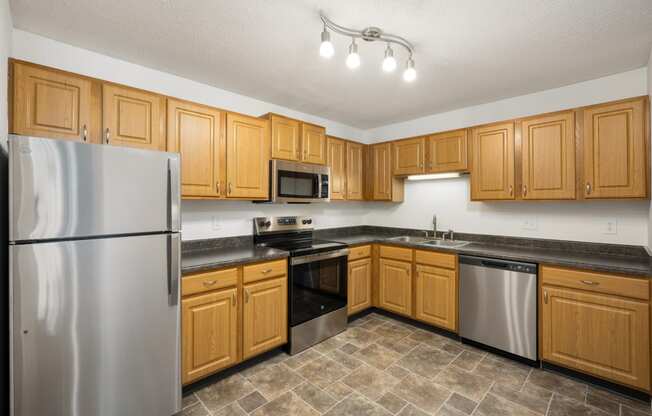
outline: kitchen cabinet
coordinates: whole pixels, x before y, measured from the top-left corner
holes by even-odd
[[[99,142],[99,137],[92,135],[92,87],[89,79],[60,71],[14,62],[10,67],[12,90],[12,104],[9,116],[10,132],[16,134],[79,141]]]
[[[457,271],[420,264],[416,266],[416,279],[415,290],[416,296],[415,315],[415,319],[437,326],[453,331],[457,331]]]
[[[538,199],[575,199],[576,178],[575,169],[575,118],[572,111],[524,119],[521,124],[521,149],[522,181],[521,198],[529,200]]]
[[[228,198],[252,199],[266,199],[269,195],[269,160],[270,150],[269,121],[261,119],[232,113],[228,113],[226,117],[226,192]]]
[[[298,161],[301,159],[300,144],[300,122],[296,120],[273,114],[269,115],[271,126],[271,132],[272,136],[271,140],[272,152],[271,157],[274,159],[280,159],[292,161]]]
[[[266,280],[250,284],[244,285],[243,330],[243,359],[247,359],[281,345],[287,343],[287,276]]]
[[[370,166],[369,179],[371,182],[370,199],[380,201],[386,201],[399,202],[403,200],[403,184],[402,179],[394,178],[392,174],[392,163],[391,159],[392,151],[392,143],[381,143],[370,146]]]
[[[647,97],[588,107],[583,110],[584,125],[583,150],[584,181],[582,185],[584,198],[590,199],[605,198],[643,198],[648,195],[647,174],[647,162],[649,151],[649,133],[646,121],[649,114]]]
[[[650,330],[649,281],[645,279],[636,279],[543,266],[541,272],[542,283],[541,292],[541,338],[543,360],[645,391],[650,390]],[[635,294],[639,299],[621,296],[628,293]],[[644,285],[645,291],[634,291],[635,287],[639,289]],[[613,279],[622,279],[616,283]]]
[[[238,360],[237,353],[238,331],[237,289],[234,287],[193,296],[182,299],[182,383],[186,384],[235,364]]]
[[[226,144],[224,138],[225,119],[226,115],[224,111],[179,100],[169,99],[167,103],[167,146],[169,152],[179,152],[181,157],[181,190],[183,198],[193,198],[197,197],[208,198],[212,197],[217,198],[225,197]]]
[[[471,200],[515,200],[514,186],[515,188],[514,122],[509,122],[477,127],[472,130],[472,137],[471,150],[472,154],[471,173]]]
[[[149,92],[109,83],[103,83],[102,93],[103,141],[106,144],[155,150],[166,150],[165,122],[165,97]]]
[[[307,163],[311,163],[325,165],[327,160],[326,139],[325,128],[307,123],[301,123],[301,150],[302,154],[301,161]]]
[[[364,158],[363,145],[358,143],[346,142],[346,200],[362,200],[364,196]]]
[[[330,173],[330,184],[331,200],[341,200],[346,199],[347,192],[346,169],[346,141],[332,137],[327,137],[328,164],[331,170]]]
[[[399,261],[380,257],[379,262],[379,292],[378,307],[405,316],[411,316],[412,312],[412,262]]]
[[[402,175],[421,174],[425,172],[425,147],[426,139],[422,137],[417,138],[395,141],[392,146],[393,152],[393,175]]]
[[[372,270],[372,261],[370,257],[360,259],[348,262],[348,315],[352,315],[372,307],[372,302],[371,298],[372,294],[372,282],[371,278]]]
[[[428,136],[426,147],[426,169],[427,173],[437,173],[463,171],[468,170],[467,153],[467,129],[453,131],[440,133]]]

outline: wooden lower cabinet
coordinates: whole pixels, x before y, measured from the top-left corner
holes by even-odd
[[[372,262],[371,258],[364,258],[348,262],[348,279],[347,286],[348,294],[347,298],[348,304],[348,315],[352,315],[372,307]]]
[[[411,316],[412,308],[412,263],[401,261],[379,258],[379,292],[378,307],[399,314],[407,316]]]
[[[182,329],[183,333],[182,340],[183,357],[182,362],[182,383],[186,384],[234,364],[238,361],[237,352],[238,331],[237,288],[228,289],[211,292],[188,297],[182,300]]]
[[[453,270],[423,265],[416,265],[416,279],[415,290],[416,296],[415,315],[415,319],[453,331],[457,330],[457,272]]]
[[[244,286],[243,333],[243,359],[247,359],[283,344],[287,343],[287,276],[250,284]]]
[[[542,359],[555,364],[567,367],[615,382],[646,391],[650,391],[650,309],[648,301],[629,299],[618,296],[545,284],[547,271],[544,267],[542,275],[544,283],[541,289],[541,337]]]

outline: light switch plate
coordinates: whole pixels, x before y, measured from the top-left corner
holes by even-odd
[[[618,234],[617,225],[617,220],[615,219],[608,219],[604,222],[603,227],[603,234],[612,235]]]
[[[538,229],[538,225],[537,218],[535,217],[529,217],[525,219],[524,219],[522,223],[522,229],[527,230],[536,230]]]

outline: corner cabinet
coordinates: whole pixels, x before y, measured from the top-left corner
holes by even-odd
[[[649,111],[649,106],[646,97],[632,100],[589,107],[584,109],[583,161],[584,167],[584,181],[583,185],[584,197],[588,199],[601,198],[644,198],[648,195],[647,174],[647,156],[650,150],[648,140],[649,132],[646,123]]]
[[[182,160],[181,167],[181,188],[182,196],[186,198],[201,197],[209,197],[220,198],[225,196],[225,175],[226,153],[224,135],[225,122],[226,116],[225,112],[216,109],[178,100],[169,99],[167,103],[167,129],[168,133],[167,150],[171,152],[179,152]]]
[[[332,137],[327,137],[327,145],[328,165],[331,169],[330,184],[331,200],[341,200],[346,199],[347,192],[346,173],[346,141]]]
[[[301,123],[301,151],[302,155],[301,162],[325,165],[327,160],[326,139],[325,128],[307,123]]]
[[[251,199],[268,199],[269,187],[269,167],[270,145],[269,124],[268,120],[231,113],[226,115],[226,193],[228,198]]]
[[[392,174],[392,143],[381,143],[370,146],[369,168],[368,171],[370,187],[369,194],[371,200],[399,202],[403,200],[403,184],[402,179],[395,178]]]
[[[472,136],[471,149],[472,153],[471,176],[471,200],[515,200],[515,184],[514,123],[510,122],[479,127],[472,130]]]

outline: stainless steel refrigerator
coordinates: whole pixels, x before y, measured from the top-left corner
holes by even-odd
[[[9,245],[12,415],[17,416],[124,416],[128,415],[157,416],[173,415],[181,409],[179,280],[180,276],[180,208],[179,159],[178,154],[9,135]]]

